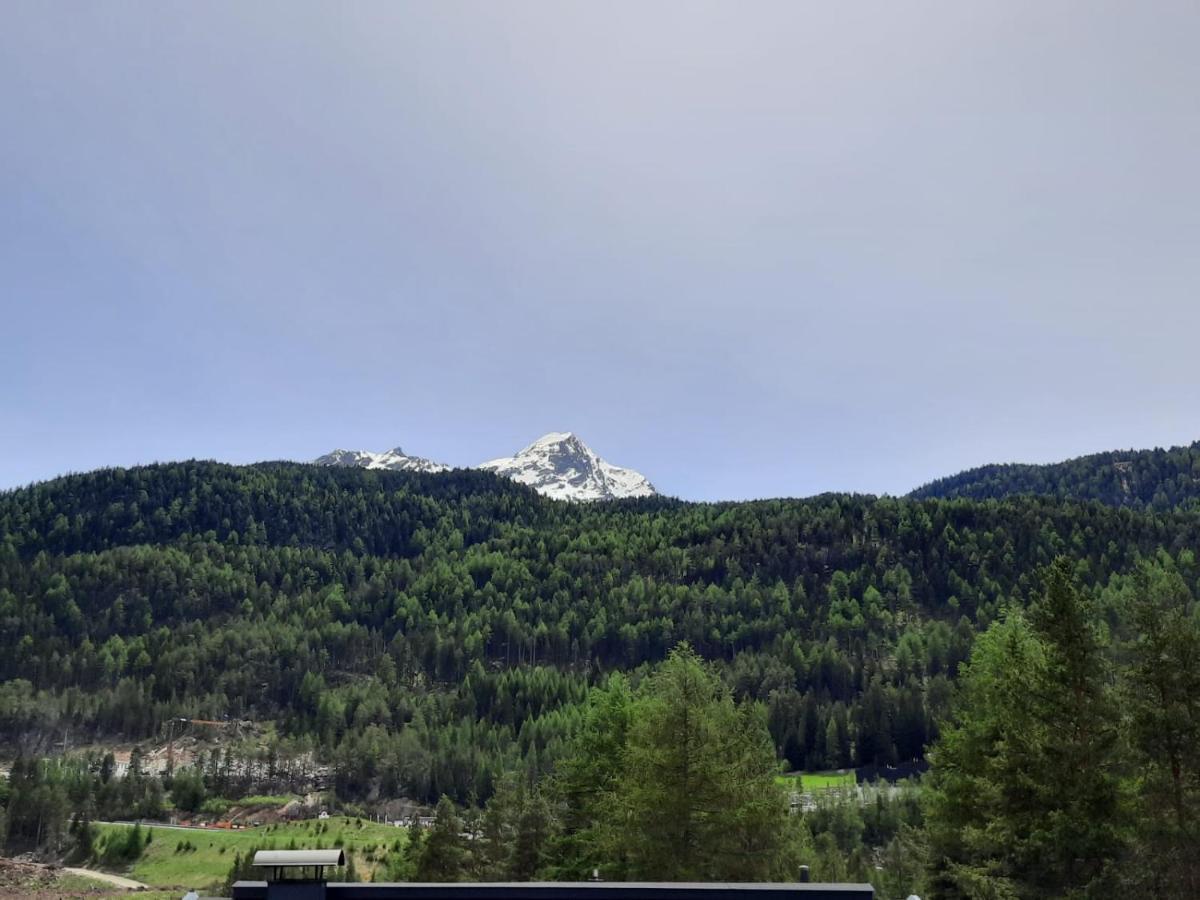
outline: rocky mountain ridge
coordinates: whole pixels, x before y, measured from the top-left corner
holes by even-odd
[[[577,436],[570,432],[550,432],[511,456],[490,460],[473,467],[494,472],[526,485],[551,498],[584,502],[650,496],[658,493],[649,480],[639,472],[612,464],[601,458]],[[399,447],[383,452],[337,449],[314,460],[317,465],[427,472],[448,471],[451,467],[442,463],[406,454]]]

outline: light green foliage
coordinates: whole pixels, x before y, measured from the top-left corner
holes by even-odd
[[[344,848],[362,877],[367,877],[385,863],[383,859],[367,862],[366,853],[381,844],[391,847],[398,840],[406,840],[406,829],[365,821],[362,828],[356,827],[354,818],[333,817],[327,820],[307,820],[254,827],[240,830],[206,829],[181,830],[143,825],[141,831],[153,833],[153,840],[131,867],[114,866],[120,873],[153,886],[168,886],[216,888],[224,882],[235,859],[250,860],[253,849],[315,849],[332,847],[333,835],[343,833]],[[120,826],[94,825],[103,842],[128,830]],[[251,878],[262,878],[247,863],[243,870]]]
[[[554,879],[577,880],[590,876],[593,870],[610,863],[603,832],[604,824],[624,770],[628,734],[635,714],[634,696],[627,679],[620,674],[611,676],[603,687],[592,691],[588,701],[585,721],[572,747],[558,767],[553,788],[559,798],[562,825],[548,875]]]
[[[1176,510],[1133,511],[1086,507],[1028,496],[987,503],[837,496],[740,504],[685,504],[661,499],[605,505],[557,504],[486,472],[457,472],[436,476],[277,464],[247,467],[190,462],[72,476],[0,495],[0,616],[14,625],[0,636],[0,738],[79,731],[103,738],[163,740],[166,720],[180,716],[279,723],[270,759],[239,751],[239,766],[205,761],[205,785],[210,798],[305,788],[303,770],[311,752],[333,767],[333,787],[342,802],[403,795],[423,801],[487,799],[504,771],[545,775],[582,722],[582,701],[600,673],[658,663],[680,639],[728,668],[737,699],[763,702],[777,751],[791,770],[901,763],[921,757],[978,625],[990,623],[1005,601],[1025,595],[1028,573],[1065,548],[1082,561],[1093,585],[1167,543],[1180,547],[1200,545],[1198,517]]]
[[[146,848],[150,829],[144,830],[136,824],[131,827],[104,832],[95,846],[98,864],[105,869],[120,869],[130,865],[140,858]]]
[[[623,698],[620,684],[597,705],[592,729],[578,748],[607,747],[604,761],[592,768],[576,763],[586,774],[568,786],[577,794],[589,793],[593,821],[582,823],[600,872],[607,877],[662,880],[766,880],[789,868],[786,807],[774,779],[778,769],[762,710],[750,705],[737,706],[720,678],[687,645],[677,648],[649,680],[632,704]],[[579,782],[590,776],[589,791],[580,791]]]
[[[826,771],[776,776],[776,782],[789,791],[814,792],[853,788],[857,782],[853,771]]]
[[[977,634],[1041,593],[1032,573],[1066,553],[1084,596],[1103,601],[1098,611],[1048,604],[1025,617],[1041,668],[1037,685],[1003,674],[1004,649],[980,650],[980,666],[1018,698],[975,725],[964,716],[943,746],[984,767],[945,777],[1005,786],[1001,794],[960,792],[962,830],[935,828],[939,875],[972,892],[1059,888],[1056,878],[1092,883],[1101,859],[1141,878],[1139,890],[1169,889],[1179,878],[1170,860],[1195,860],[1193,746],[1194,661],[1183,623],[1193,621],[1200,525],[1193,457],[1173,451],[1136,460],[1126,492],[1113,465],[1073,467],[1068,493],[1119,503],[1126,509],[1038,496],[1012,497],[1006,474],[984,501],[845,496],[727,504],[687,504],[661,498],[601,505],[555,504],[516,484],[476,471],[430,476],[279,464],[239,467],[194,462],[90,473],[0,494],[0,640],[0,736],[11,745],[85,740],[163,742],[168,719],[185,716],[238,723],[201,736],[224,744],[194,764],[203,775],[203,809],[226,810],[231,797],[312,789],[314,763],[328,767],[338,808],[394,797],[497,804],[491,825],[464,811],[465,826],[496,835],[487,855],[473,843],[470,871],[584,877],[595,867],[635,863],[610,823],[663,788],[631,782],[625,765],[637,709],[650,702],[647,675],[683,639],[714,666],[739,705],[763,707],[773,750],[787,770],[815,771],[918,761],[946,718],[955,680]],[[96,820],[162,815],[162,782],[144,773],[114,777],[115,759],[82,759],[40,767],[15,761],[5,811],[12,849],[69,850],[71,812]],[[835,829],[799,827],[786,839],[835,873],[921,855],[910,824],[875,838],[865,811],[862,848],[842,851]],[[1169,632],[1137,624],[1130,572],[1150,557],[1179,576]],[[389,855],[387,866],[414,872],[418,847]],[[602,693],[593,706],[588,693],[622,669],[630,680]],[[1114,773],[1119,791],[1114,818],[1105,809]],[[499,787],[510,773],[519,782],[505,803]],[[171,861],[180,865],[209,851],[200,845]],[[174,805],[195,803],[183,784]],[[163,850],[157,838],[138,865]],[[992,753],[987,735],[1007,735]]]
[[[794,876],[800,845],[799,819],[788,818],[784,795],[775,780],[778,766],[761,706],[737,703],[717,672],[683,644],[633,692],[625,679],[616,675],[591,695],[585,724],[550,786],[533,788],[511,776],[502,780],[477,822],[465,822],[446,797],[439,803],[435,826],[422,836],[410,875],[417,880],[510,879],[551,878],[581,880],[597,868],[604,878],[656,880],[766,880]],[[467,828],[477,834],[474,841],[465,838]]]
[[[934,765],[927,796],[933,885],[939,897],[969,897],[986,895],[1024,897],[1066,896],[1093,888],[1120,851],[1123,810],[1116,706],[1106,661],[1088,602],[1073,584],[1069,566],[1061,559],[1044,573],[1045,591],[1026,616],[1014,611],[979,638],[961,682],[962,691],[954,719],[931,754]]]
[[[981,897],[981,885],[994,883],[994,896],[1016,896],[1007,879],[1013,844],[1020,839],[1012,821],[1003,815],[1008,800],[1023,796],[1014,790],[1035,751],[1028,745],[1037,740],[1027,703],[1035,684],[1044,681],[1044,649],[1021,614],[1012,613],[988,629],[975,643],[969,664],[960,676],[960,693],[952,726],[943,728],[942,736],[930,755],[934,770],[925,782],[933,884],[940,897]]]

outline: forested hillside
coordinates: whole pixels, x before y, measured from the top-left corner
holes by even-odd
[[[931,482],[911,492],[915,499],[946,498],[996,499],[1025,494],[1038,494],[1065,499],[1099,501],[1110,505],[1137,508],[1167,509],[1182,505],[1195,506],[1200,498],[1200,441],[1189,446],[1139,451],[1116,451],[1085,456],[1056,464],[1042,465],[1012,464],[983,466]]]
[[[948,703],[951,681],[977,634],[1008,603],[1029,597],[1036,568],[1065,553],[1084,588],[1106,605],[1114,604],[1138,558],[1163,554],[1194,590],[1200,516],[1183,510],[1136,510],[1032,496],[984,502],[831,495],[800,501],[695,505],[658,498],[594,505],[555,503],[507,480],[474,470],[430,475],[278,464],[245,467],[191,462],[71,476],[0,495],[0,729],[6,748],[46,749],[68,726],[73,734],[137,739],[159,736],[171,715],[278,722],[274,761],[309,749],[331,764],[341,796],[488,797],[505,770],[546,771],[581,721],[584,697],[605,673],[660,661],[682,640],[719,664],[737,697],[763,701],[778,754],[788,767],[813,769],[920,759]]]

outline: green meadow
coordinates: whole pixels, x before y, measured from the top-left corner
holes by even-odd
[[[223,882],[238,855],[257,849],[343,849],[364,879],[381,866],[388,855],[403,847],[407,833],[406,829],[348,817],[332,817],[325,820],[309,820],[252,827],[241,830],[187,829],[164,826],[141,825],[152,836],[142,854],[132,865],[117,872],[154,887],[189,888],[204,889]],[[108,841],[121,839],[132,826],[116,825],[98,825],[97,855],[102,855]]]
[[[825,771],[820,772],[793,774],[777,776],[776,781],[782,786],[789,790],[804,792],[811,792],[841,788],[854,788],[856,781],[854,772]]]

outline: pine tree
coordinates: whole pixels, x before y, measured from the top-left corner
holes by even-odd
[[[426,882],[452,882],[466,880],[471,868],[471,854],[468,841],[464,834],[465,825],[458,811],[448,797],[443,796],[437,805],[434,824],[425,836],[415,874],[416,881]]]
[[[1200,663],[1200,624],[1193,613],[1192,595],[1177,571],[1144,566],[1135,579],[1136,594],[1131,617],[1137,632],[1126,677],[1126,701],[1130,713],[1132,742],[1142,785],[1136,834],[1137,852],[1124,871],[1129,892],[1168,898],[1200,897]]]
[[[500,881],[507,877],[522,799],[520,786],[515,775],[509,773],[497,782],[496,791],[488,801],[480,819],[480,831],[475,858],[475,877],[481,881]]]
[[[1029,818],[1030,836],[1025,849],[1026,884],[1045,895],[1083,889],[1097,882],[1120,852],[1125,811],[1120,772],[1119,709],[1112,688],[1112,674],[1092,605],[1076,586],[1067,560],[1058,558],[1044,575],[1045,593],[1030,609],[1030,622],[1046,648],[1045,678],[1032,698],[1040,742],[1035,796]]]
[[[1088,603],[1073,584],[1069,567],[1060,559],[1043,573],[1045,591],[1026,616],[1012,611],[979,638],[964,671],[953,717],[930,755],[933,766],[926,793],[932,887],[937,897],[1061,897],[1083,892],[1095,885],[1121,850],[1122,803],[1116,729],[1117,713],[1102,645]]]
[[[507,876],[514,881],[530,881],[543,865],[552,826],[551,810],[543,795],[536,790],[525,795],[516,824],[516,831]]]
[[[620,848],[607,842],[612,831],[606,827],[624,768],[628,734],[634,715],[634,697],[625,675],[615,674],[589,695],[584,724],[571,749],[558,767],[550,789],[557,798],[561,829],[554,838],[551,856],[554,862],[546,874],[552,880],[582,880],[602,867],[607,878],[614,879],[624,877],[625,867]]]
[[[737,709],[727,688],[688,645],[679,646],[651,679],[647,693],[636,705],[623,762],[623,769],[608,821],[610,845],[619,848],[628,863],[628,877],[658,880],[765,880],[786,866],[786,811],[783,793],[773,780],[778,767],[767,729],[764,711],[758,708]]]

